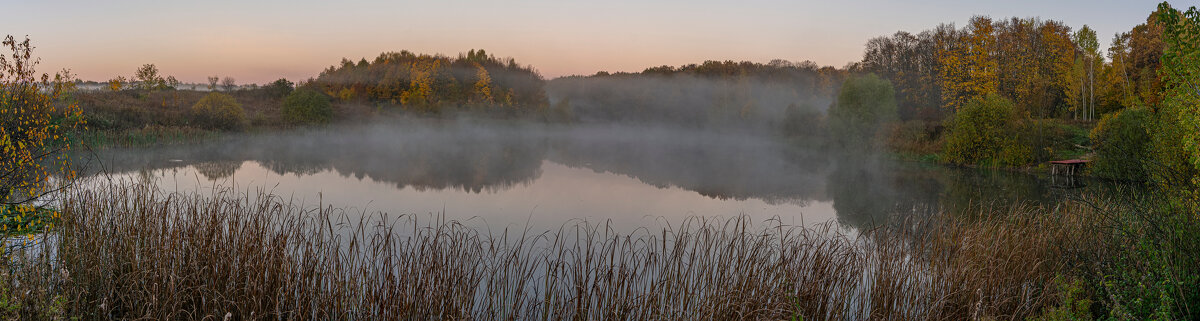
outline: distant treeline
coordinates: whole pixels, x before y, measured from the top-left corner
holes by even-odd
[[[677,67],[663,66],[648,68],[638,73],[615,73],[599,72],[590,76],[572,76],[553,79],[546,86],[557,110],[567,109],[575,119],[587,122],[664,122],[693,127],[736,124],[774,124],[779,122],[788,108],[812,110],[824,109],[847,76],[847,71],[831,67],[819,67],[811,61],[796,63],[783,60],[775,60],[766,64],[743,61],[709,61]]]
[[[1093,119],[1102,114],[1133,106],[1155,107],[1161,102],[1162,83],[1159,71],[1164,44],[1161,38],[1163,30],[1156,18],[1157,10],[1142,24],[1128,32],[1117,34],[1112,40],[1107,55],[1101,54],[1096,32],[1086,25],[1074,32],[1060,21],[1014,18],[995,20],[985,16],[974,16],[962,29],[950,24],[943,24],[915,34],[905,31],[868,40],[862,63],[852,67],[855,71],[874,73],[891,81],[895,87],[900,115],[903,119],[941,120],[973,98],[996,93],[1013,101],[1021,112],[1036,118],[1060,118]]]
[[[344,58],[340,65],[330,66],[317,77],[306,84],[344,102],[360,102],[403,106],[406,110],[437,113],[446,107],[506,107],[539,108],[548,106],[544,86],[545,81],[532,67],[519,65],[512,58],[500,59],[488,54],[483,50],[472,50],[455,58],[438,55],[416,54],[406,51],[384,53],[369,62],[364,58],[356,63]]]

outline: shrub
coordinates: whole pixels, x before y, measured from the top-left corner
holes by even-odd
[[[884,135],[889,149],[897,152],[906,157],[917,157],[929,160],[937,159],[937,155],[941,150],[944,143],[944,126],[939,122],[932,122],[920,120],[911,120],[909,121],[897,122],[886,127]]]
[[[1077,127],[1066,124],[1056,119],[1047,119],[1025,120],[1018,119],[1010,125],[1011,135],[1015,138],[1016,146],[1026,153],[1021,158],[1010,158],[1013,162],[1001,162],[1010,165],[1020,165],[1032,162],[1044,162],[1060,158],[1072,158],[1080,156],[1072,154],[1078,152],[1074,145],[1082,145],[1087,144],[1086,132]]]
[[[199,125],[206,128],[229,130],[241,130],[246,126],[247,120],[245,113],[240,105],[235,98],[227,94],[217,92],[213,92],[206,95],[202,98],[193,106],[192,110],[196,120]]]
[[[286,97],[294,91],[294,84],[290,81],[284,78],[282,78],[263,86],[262,90],[270,96],[272,97],[281,98]]]
[[[837,147],[862,149],[874,147],[876,134],[881,125],[896,118],[897,113],[893,85],[887,80],[870,74],[865,76],[848,79],[841,88],[836,102],[829,112],[830,129]]]
[[[327,123],[332,120],[333,113],[330,102],[328,97],[316,91],[308,89],[299,89],[288,95],[283,102],[282,113],[287,122],[294,124],[320,124]]]
[[[1000,163],[1008,165],[1018,165],[1028,160],[1030,152],[1027,147],[1019,146],[1011,126],[1016,122],[1016,115],[1013,102],[997,95],[986,95],[988,96],[974,98],[962,106],[954,116],[949,119],[948,132],[943,159],[956,164],[971,164]]]
[[[1142,160],[1148,155],[1148,143],[1151,139],[1147,126],[1151,120],[1150,112],[1142,108],[1132,108],[1104,116],[1089,135],[1094,143],[1095,154],[1092,169],[1095,174],[1102,177],[1113,179],[1142,181],[1148,177]]]

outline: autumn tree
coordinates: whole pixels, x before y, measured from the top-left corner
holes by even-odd
[[[974,97],[995,93],[998,85],[998,65],[994,55],[996,43],[994,35],[994,27],[990,18],[983,16],[975,16],[968,22],[967,31],[957,43],[943,49],[939,54],[939,62],[943,66],[940,80],[944,105],[948,110],[956,110],[966,102]]]
[[[217,90],[220,79],[218,76],[208,76],[207,79],[208,87],[206,88],[210,91],[214,91]]]
[[[499,59],[482,50],[473,49],[454,58],[438,55],[415,54],[407,51],[382,53],[373,60],[361,59],[357,61],[343,58],[339,64],[327,68],[307,86],[343,101],[352,100],[379,103],[383,105],[398,105],[403,109],[421,112],[436,112],[447,107],[461,107],[478,104],[508,104],[542,108],[549,105],[544,90],[545,81],[530,67],[517,65],[514,59]]]
[[[1136,98],[1140,103],[1152,108],[1157,108],[1161,101],[1161,95],[1163,91],[1160,69],[1163,52],[1165,45],[1162,38],[1163,28],[1157,18],[1162,13],[1160,9],[1148,17],[1146,23],[1136,26],[1130,31],[1128,56],[1131,70],[1125,71],[1131,79],[1135,88]]]
[[[55,106],[71,89],[70,72],[64,71],[53,76],[36,73],[37,60],[32,58],[33,47],[28,37],[20,42],[8,35],[1,44],[12,54],[0,56],[0,203],[10,205],[27,203],[36,200],[74,180],[75,171],[69,166],[68,153],[72,146],[69,136],[83,127],[82,115],[76,104],[70,102],[61,108]]]
[[[116,77],[111,79],[107,81],[108,87],[111,91],[119,91],[123,89],[128,85],[128,81],[125,77],[121,76]]]
[[[1035,91],[1030,100],[1021,103],[1026,111],[1041,118],[1048,118],[1066,116],[1068,110],[1061,108],[1066,106],[1069,99],[1070,90],[1073,86],[1071,70],[1075,60],[1076,47],[1072,41],[1070,28],[1057,21],[1049,20],[1040,24],[1037,29],[1040,47],[1035,60],[1037,64],[1037,72],[1034,77],[1037,81],[1034,85]]]
[[[434,92],[434,75],[441,66],[440,61],[436,60],[421,60],[412,63],[411,72],[411,79],[408,90],[404,91],[401,95],[401,103],[418,111],[429,111],[429,105],[433,104]]]
[[[221,81],[221,85],[224,89],[224,90],[228,92],[233,91],[236,87],[236,82],[234,78],[230,77],[226,76],[228,77],[224,77]]]
[[[1074,33],[1072,37],[1079,53],[1076,58],[1072,71],[1075,76],[1070,79],[1077,82],[1075,86],[1070,86],[1069,91],[1075,93],[1069,101],[1077,115],[1081,115],[1083,119],[1090,120],[1096,117],[1096,96],[1095,92],[1096,86],[1096,79],[1101,72],[1105,62],[1099,52],[1099,43],[1095,31],[1085,24],[1080,30]]]
[[[477,71],[476,74],[476,81],[474,85],[474,90],[473,97],[475,102],[486,104],[491,104],[494,100],[491,88],[491,78],[486,69],[482,65],[476,64]]]
[[[1162,89],[1160,74],[1161,58],[1163,53],[1162,28],[1157,18],[1159,10],[1149,16],[1145,23],[1135,26],[1131,31],[1117,34],[1113,37],[1108,52],[1109,63],[1103,69],[1102,83],[1097,91],[1098,99],[1098,112],[1107,113],[1126,108],[1142,106],[1155,109],[1159,106]]]
[[[163,89],[167,86],[166,81],[159,73],[158,68],[153,64],[145,64],[136,70],[134,79],[138,81],[138,87],[143,90],[156,90]]]
[[[892,82],[896,90],[898,111],[902,119],[935,119],[940,117],[938,110],[941,104],[932,85],[938,77],[938,65],[936,59],[936,37],[934,32],[928,31],[916,35],[901,31],[890,37],[880,37],[869,40],[866,47],[862,67],[864,71],[874,73]]]

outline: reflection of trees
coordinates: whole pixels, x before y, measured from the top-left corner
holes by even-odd
[[[893,174],[882,168],[877,160],[865,160],[853,158],[838,159],[838,164],[836,168],[828,177],[828,190],[833,200],[833,207],[837,212],[837,220],[842,224],[862,228],[869,228],[886,224],[897,205],[897,193],[891,183]]]
[[[1002,213],[1018,205],[1044,206],[1049,207],[1084,194],[1104,196],[1109,195],[1119,195],[1123,189],[1112,188],[1115,184],[1093,181],[1086,188],[1072,189],[1055,188],[1049,180],[1022,173],[903,164],[859,162],[853,160],[839,159],[837,168],[828,177],[828,187],[840,223],[859,228],[902,223],[904,219],[921,220],[934,215],[976,215],[986,208],[989,212]]]
[[[790,147],[763,137],[712,134],[699,131],[579,127],[561,130],[541,128],[505,128],[498,125],[437,127],[429,124],[418,126],[364,127],[250,137],[199,145],[157,147],[153,149],[117,149],[103,151],[90,167],[92,175],[102,168],[112,173],[144,172],[148,177],[153,170],[193,166],[210,181],[231,176],[244,161],[253,161],[276,173],[306,175],[326,171],[418,189],[453,189],[474,192],[495,191],[530,182],[540,177],[542,161],[547,159],[569,166],[629,176],[651,186],[678,187],[718,199],[761,199],[773,204],[787,203],[804,205],[808,201],[832,199],[840,223],[860,228],[897,223],[897,217],[921,217],[941,212],[953,213],[969,212],[968,207],[1013,205],[1014,201],[1028,201],[1038,205],[1051,205],[1074,193],[1108,193],[1098,188],[1109,184],[1091,183],[1085,188],[1071,190],[1053,189],[1048,182],[1026,174],[937,167],[925,168],[883,160],[830,157],[817,150]],[[82,163],[87,157],[71,157]]]
[[[365,127],[341,131],[312,132],[289,135],[264,135],[199,145],[159,147],[150,150],[138,149],[126,150],[116,149],[103,152],[99,157],[108,171],[116,173],[142,170],[192,166],[202,175],[211,180],[232,176],[244,161],[254,161],[277,174],[310,175],[331,169],[342,175],[393,183],[400,187],[412,187],[420,190],[450,188],[476,192],[497,190],[532,181],[540,175],[540,168],[546,152],[545,143],[526,136],[487,131],[427,130],[404,130],[397,127]]]
[[[1051,206],[1063,200],[1066,195],[1064,190],[1053,188],[1051,182],[1025,174],[991,170],[970,170],[968,171],[958,171],[952,175],[947,175],[946,189],[942,196],[939,200],[946,212],[957,214],[964,214],[976,212],[981,208],[988,208],[1000,210],[1007,209],[1018,204],[1040,206]]]
[[[324,169],[332,169],[342,175],[394,183],[400,188],[411,187],[419,190],[451,188],[474,192],[500,189],[531,181],[540,175],[540,166],[547,147],[535,140],[530,140],[518,135],[498,135],[490,132],[464,133],[447,130],[440,136],[429,133],[406,132],[364,133],[369,135],[345,136],[318,135],[285,140],[281,143],[265,144],[254,152],[253,158],[272,170],[283,173],[307,174]]]
[[[230,177],[241,167],[242,162],[238,161],[216,161],[212,162],[201,162],[191,165],[197,172],[208,180],[213,181]]]
[[[630,176],[652,186],[661,187],[677,186],[711,198],[744,200],[750,198],[762,199],[772,204],[787,203],[803,204],[808,201],[824,199],[824,178],[829,164],[827,158],[812,150],[789,150],[787,146],[768,138],[754,137],[727,139],[699,132],[689,133],[641,133],[630,135],[596,135],[578,134],[554,143],[552,160],[569,166],[586,168],[599,172],[608,172]]]

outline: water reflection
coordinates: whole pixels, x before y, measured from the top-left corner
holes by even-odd
[[[213,184],[230,180],[268,185],[278,194],[317,195],[325,203],[355,206],[374,205],[374,209],[396,213],[459,212],[505,222],[520,222],[543,216],[552,225],[579,218],[627,221],[634,227],[646,217],[704,215],[800,218],[812,223],[835,219],[846,227],[863,228],[893,223],[899,218],[959,212],[983,204],[1006,206],[1019,202],[1047,206],[1082,193],[1102,193],[1107,183],[1089,182],[1085,188],[1055,189],[1049,181],[1025,174],[944,168],[893,162],[876,156],[832,157],[815,150],[795,147],[768,138],[649,128],[609,127],[564,127],[504,124],[448,122],[435,124],[376,125],[282,134],[255,135],[200,145],[105,150],[97,155],[105,170],[145,180],[160,179],[189,171]],[[187,181],[175,179],[176,186]]]

